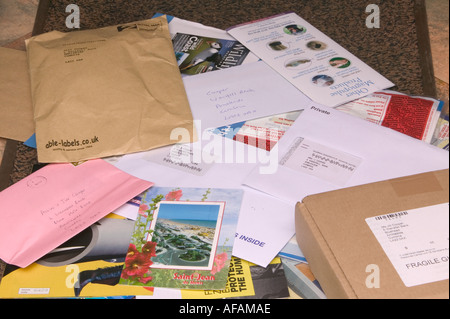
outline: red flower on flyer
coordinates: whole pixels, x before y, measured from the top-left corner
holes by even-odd
[[[227,253],[225,252],[215,256],[214,261],[213,267],[211,271],[211,274],[214,275],[218,272],[226,265],[227,257]]]
[[[130,244],[127,252],[126,259],[131,258],[132,258],[137,254],[139,254],[139,252],[134,244]]]
[[[165,197],[165,200],[170,201],[179,201],[183,194],[181,188],[180,190],[174,191],[169,192]]]
[[[145,204],[141,204],[143,205],[140,205],[138,213],[143,217],[147,218],[148,217],[147,212],[149,210],[149,206]]]
[[[144,284],[148,284],[149,281],[150,283],[153,279],[153,277],[149,276],[147,277],[140,277],[139,276],[138,281]]]
[[[142,254],[146,254],[149,257],[155,257],[156,255],[156,249],[157,243],[155,242],[148,241],[142,248]]]
[[[125,262],[125,266],[122,272],[122,278],[127,279],[131,277],[136,277],[138,278],[143,276],[148,273],[150,267],[153,263],[147,254],[138,253],[126,258]]]

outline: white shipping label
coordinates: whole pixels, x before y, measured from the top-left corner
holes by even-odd
[[[337,185],[342,186],[346,184],[362,161],[362,159],[345,152],[311,141],[298,137],[279,163],[294,170],[309,174]]]
[[[201,161],[202,156],[201,150],[194,148],[193,144],[175,144],[172,146],[153,150],[144,155],[145,160],[175,169],[198,176],[203,176],[211,168],[213,164]]]
[[[437,205],[431,206],[367,218],[366,221],[375,236],[385,252],[407,288],[408,287],[449,279],[449,202]]]
[[[50,292],[50,288],[19,288],[19,295],[48,295]]]

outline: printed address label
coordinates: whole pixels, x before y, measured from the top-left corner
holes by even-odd
[[[378,241],[404,283],[408,287],[449,279],[449,202],[437,205],[431,206],[367,218],[366,221]]]
[[[319,143],[298,137],[293,143],[280,162],[281,165],[297,171],[311,175],[339,186],[343,186],[347,183],[362,161],[362,159],[358,157],[342,151],[328,147]]]

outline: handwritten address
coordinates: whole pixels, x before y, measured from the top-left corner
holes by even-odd
[[[92,215],[87,219],[83,218],[86,214],[90,213],[89,208],[92,203],[88,198],[86,189],[82,189],[78,191],[62,197],[52,205],[47,208],[40,210],[40,214],[47,219],[58,228],[63,231],[69,231],[73,232],[85,227],[88,223],[91,224],[89,219],[95,218],[99,213]]]
[[[229,87],[217,90],[213,90],[207,91],[206,96],[208,97],[209,101],[215,103],[215,107],[218,112],[223,116],[224,120],[227,120],[237,118],[251,114],[256,113],[256,109],[248,109],[249,105],[250,105],[247,100],[248,98],[252,98],[257,91],[251,88],[243,89],[234,89]]]

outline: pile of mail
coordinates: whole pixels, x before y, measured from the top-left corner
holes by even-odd
[[[263,295],[278,298],[289,297],[287,278],[308,265],[295,240],[295,204],[310,195],[405,176],[448,168],[448,119],[442,113],[443,102],[432,98],[407,95],[389,90],[394,84],[296,14],[285,13],[233,27],[225,31],[158,13],[151,19],[97,29],[64,33],[53,31],[27,40],[28,87],[33,131],[24,143],[37,149],[39,163],[48,164],[0,193],[0,258],[9,265],[0,284],[0,298],[64,297],[169,298],[256,298]],[[305,296],[325,297],[318,283],[299,293]]]

